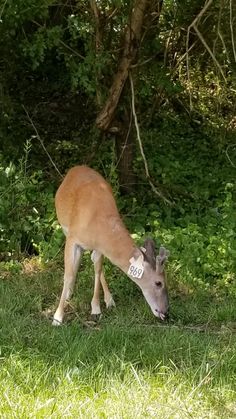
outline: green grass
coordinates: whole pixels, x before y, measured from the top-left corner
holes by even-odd
[[[93,327],[88,323],[92,283],[88,278],[92,271],[82,271],[80,284],[76,286],[75,294],[67,313],[65,325],[58,328],[52,328],[48,314],[54,309],[61,290],[61,270],[25,275],[16,274],[1,277],[0,284],[0,417],[7,418],[153,418],[236,418],[236,337],[235,333],[236,319],[235,301],[228,299],[217,299],[203,293],[187,296],[180,295],[171,290],[171,322],[165,325],[155,319],[141,296],[128,279],[117,278],[117,286],[113,277],[111,283],[118,307],[104,314],[99,323]]]

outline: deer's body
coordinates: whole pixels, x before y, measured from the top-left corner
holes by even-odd
[[[111,187],[100,174],[85,166],[77,166],[70,170],[57,192],[55,201],[58,220],[67,236],[74,240],[76,244],[87,250],[94,250],[99,252],[108,258],[114,264],[118,266],[122,269],[124,262],[124,256],[127,260],[127,267],[129,258],[135,246],[119,215],[115,201],[113,196]]]
[[[104,293],[104,297],[107,307],[115,305],[104,277],[102,267],[103,255],[127,274],[131,264],[130,260],[134,257],[134,261],[139,258],[144,272],[141,279],[136,278],[129,275],[141,288],[145,297],[150,305],[150,299],[144,294],[150,294],[147,284],[142,286],[143,278],[145,278],[145,263],[148,263],[147,271],[150,271],[150,263],[144,261],[145,257],[141,250],[137,248],[124,224],[120,217],[112,191],[110,186],[101,175],[89,167],[83,166],[78,166],[71,168],[57,191],[55,200],[57,216],[59,221],[66,236],[65,255],[65,265],[64,286],[60,302],[57,310],[54,316],[54,324],[59,324],[63,321],[65,301],[70,297],[72,292],[76,274],[78,269],[83,250],[92,250],[93,254],[92,259],[94,263],[95,271],[95,284],[94,295],[92,301],[92,314],[101,314],[99,296],[100,284],[102,285]],[[154,314],[162,318],[160,313],[164,315],[168,308],[167,293],[164,281],[163,283],[164,294],[166,295],[166,310],[156,309],[157,315],[151,306]],[[164,275],[161,271],[160,278],[164,280]]]

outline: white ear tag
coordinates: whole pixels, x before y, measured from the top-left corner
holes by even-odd
[[[141,257],[140,255],[136,261],[135,258],[132,258],[129,260],[130,264],[127,274],[133,277],[134,278],[139,278],[139,280],[142,276],[144,271],[143,262],[142,264],[143,259],[142,255]]]

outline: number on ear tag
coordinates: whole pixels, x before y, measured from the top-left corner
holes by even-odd
[[[139,280],[142,276],[144,271],[144,269],[142,261],[142,257],[140,257],[136,260],[133,258],[130,259],[130,265],[128,271],[128,275],[132,276],[134,278],[138,278]]]

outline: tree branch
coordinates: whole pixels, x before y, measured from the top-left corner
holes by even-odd
[[[143,23],[144,15],[149,0],[136,0],[134,7],[131,14],[131,23],[126,27],[124,45],[122,57],[116,74],[111,87],[108,98],[103,108],[99,114],[96,120],[96,124],[99,129],[103,130],[107,130],[111,123],[122,92],[127,79],[130,67],[134,60],[136,56],[138,49],[140,41],[142,27]]]
[[[7,2],[7,0],[5,0],[1,9],[0,14],[0,20],[2,20],[2,16]]]
[[[171,204],[173,203],[166,198],[165,198],[163,194],[156,188],[151,179],[150,176],[147,160],[144,152],[142,143],[140,135],[139,127],[136,113],[135,108],[135,100],[134,91],[133,80],[131,74],[129,74],[130,84],[131,88],[132,102],[132,110],[136,129],[137,137],[141,154],[141,155],[143,159],[145,169],[146,177],[154,193],[166,203]]]
[[[231,34],[232,46],[234,58],[234,59],[236,63],[236,52],[234,39],[235,39],[234,35],[233,24],[233,15],[232,4],[232,0],[230,0],[230,28]]]
[[[216,66],[219,70],[225,82],[226,82],[226,79],[222,69],[220,65],[210,48],[204,39],[202,35],[198,29],[196,25],[193,26],[193,27],[196,33],[206,49],[209,53],[213,60]]]
[[[42,147],[49,159],[55,169],[62,179],[62,177],[63,177],[61,173],[52,159],[45,146],[40,136],[36,127],[27,110],[23,104],[22,106],[26,114],[29,121],[35,132],[36,136],[36,137],[39,141]]]
[[[200,40],[210,55],[216,66],[219,70],[225,82],[226,82],[226,79],[223,71],[220,64],[219,63],[214,54],[205,40],[203,36],[199,30],[197,26],[201,18],[209,7],[213,1],[214,0],[208,0],[203,8],[193,21],[189,26],[187,31],[186,46],[186,51],[188,50],[189,40],[189,36],[191,28],[193,28],[197,35]],[[186,56],[187,74],[188,84],[190,85],[189,64],[189,56],[187,52]],[[191,92],[190,95],[190,108],[192,107],[192,103]],[[233,45],[234,47],[234,42]]]
[[[95,47],[96,57],[98,57],[101,48],[102,42],[101,24],[100,21],[101,14],[97,4],[95,0],[90,0],[91,9],[93,13],[95,22]],[[98,70],[97,69],[96,80],[96,93],[97,105],[100,107],[102,103],[102,98],[99,80],[101,77],[100,71]]]

